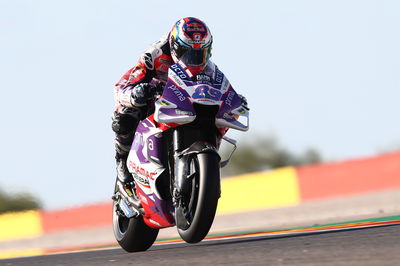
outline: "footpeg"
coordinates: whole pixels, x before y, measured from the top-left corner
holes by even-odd
[[[129,218],[134,217],[136,217],[141,214],[145,214],[141,204],[139,200],[133,197],[134,196],[130,190],[127,190],[131,193],[128,193],[123,184],[119,181],[117,181],[118,192],[114,195],[112,196],[113,200],[117,201],[119,205],[125,216]]]

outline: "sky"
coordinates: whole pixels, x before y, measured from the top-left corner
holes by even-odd
[[[289,150],[299,153],[310,147],[317,149],[328,162],[375,155],[380,152],[400,147],[400,127],[397,122],[400,94],[400,1],[371,0],[301,1],[215,1],[187,2],[144,1],[66,0],[0,0],[0,120],[2,124],[0,134],[0,188],[10,192],[28,191],[40,198],[47,210],[110,200],[115,178],[114,146],[111,117],[114,107],[113,86],[124,73],[137,62],[140,53],[169,30],[176,21],[183,17],[194,16],[206,22],[214,37],[212,59],[226,75],[236,90],[247,97],[251,111],[249,132],[230,132],[228,136],[242,140],[272,134]]]

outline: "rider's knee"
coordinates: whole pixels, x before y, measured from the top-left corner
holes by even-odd
[[[117,134],[122,135],[131,134],[135,129],[140,119],[140,114],[135,110],[125,110],[121,112],[114,112],[113,116],[112,117],[112,130]]]

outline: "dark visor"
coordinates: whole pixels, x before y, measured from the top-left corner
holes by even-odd
[[[207,61],[210,57],[210,47],[196,49],[194,48],[188,48],[180,46],[179,47],[179,48],[175,50],[176,55],[180,61],[181,60],[185,65],[190,66],[200,66],[205,65]]]
[[[210,48],[208,47],[206,48],[202,48],[196,49],[192,48],[188,49],[184,49],[186,50],[179,59],[185,64],[188,66],[200,66],[205,65],[210,56]]]

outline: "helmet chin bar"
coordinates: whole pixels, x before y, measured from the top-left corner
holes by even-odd
[[[207,64],[206,64],[203,66],[188,66],[181,60],[180,60],[176,63],[178,64],[186,71],[190,78],[197,75],[202,72]]]
[[[189,76],[191,78],[195,75],[193,74],[191,70],[190,72],[190,67],[189,67],[180,60],[179,59],[179,64],[182,66]]]

